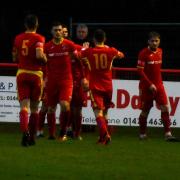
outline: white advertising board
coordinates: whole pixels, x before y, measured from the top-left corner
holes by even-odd
[[[138,126],[138,119],[140,112],[139,107],[140,101],[139,103],[138,88],[138,80],[113,80],[113,101],[116,107],[109,110],[109,125],[124,126]],[[17,99],[16,85],[16,81],[15,77],[1,76],[0,79],[0,122],[19,122],[19,103]],[[171,123],[171,127],[180,127],[180,112],[180,82],[171,82],[165,81],[164,84],[168,97],[169,102]],[[148,119],[148,126],[161,127],[162,125],[160,114],[160,112],[154,103],[154,107],[151,110]],[[90,100],[88,100],[88,106],[83,108],[83,124],[96,124],[94,115],[91,106]],[[57,118],[57,124],[58,122],[58,118],[60,110],[59,105],[56,112]]]

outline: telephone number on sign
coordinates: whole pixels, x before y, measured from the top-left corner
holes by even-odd
[[[8,100],[9,101],[10,100],[15,101],[13,100],[18,100],[17,96],[0,96],[0,100]]]
[[[139,118],[130,118],[124,117],[122,121],[123,124],[138,125],[139,125]],[[162,126],[163,125],[163,121],[160,119],[158,119],[154,118],[156,119],[151,118],[149,120],[148,118],[147,124],[151,126]],[[176,119],[172,120],[171,121],[171,126],[176,126],[177,124],[177,123]]]

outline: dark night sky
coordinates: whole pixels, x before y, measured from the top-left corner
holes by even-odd
[[[18,3],[18,1],[7,2],[7,3],[0,7],[0,62],[7,61],[11,62],[11,51],[13,39],[16,34],[22,32],[24,29],[23,24],[24,16],[28,13],[34,13],[38,15],[40,23],[39,32],[46,36],[47,38],[50,37],[49,31],[50,25],[53,20],[59,20],[64,23],[68,24],[71,16],[74,22],[104,22],[113,23],[150,22],[156,23],[160,22],[167,23],[167,22],[172,23],[180,22],[180,1],[176,0],[167,1],[157,0],[142,0],[144,1],[126,0],[122,1],[114,0],[106,1],[98,0],[62,1],[52,1],[44,2],[31,0],[24,3]],[[113,28],[107,30],[109,35],[109,39],[111,40],[113,45],[118,45],[119,41],[123,45],[119,47],[128,51],[130,55],[128,57],[133,59],[137,52],[144,44],[146,39],[145,35],[151,28],[143,28],[142,29],[132,27],[119,29],[111,27]],[[179,48],[180,36],[179,38],[180,27],[164,28],[158,29],[163,37],[163,41],[165,49],[168,48],[168,56],[174,53],[169,50],[174,48],[169,45],[169,42]],[[176,59],[180,58],[180,56],[176,55]],[[112,37],[115,33],[116,38]],[[175,39],[177,40],[175,42],[171,41]],[[137,40],[140,41],[138,44]],[[177,37],[173,37],[177,35]]]

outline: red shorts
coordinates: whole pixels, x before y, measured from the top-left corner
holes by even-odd
[[[104,110],[107,109],[112,108],[114,107],[114,103],[112,101],[112,91],[108,91],[106,92],[95,90],[91,90],[90,92],[90,96],[93,109],[97,109],[95,108]]]
[[[87,92],[83,91],[82,87],[80,86],[73,86],[73,91],[72,95],[71,106],[75,107],[79,106],[77,107],[86,107],[87,105]]]
[[[56,79],[51,79],[47,81],[47,98],[48,106],[53,106],[53,107],[57,105],[60,101],[69,101],[70,103],[72,96],[72,94],[73,84],[71,80],[59,81]]]
[[[18,97],[21,102],[24,99],[30,99],[34,101],[40,101],[42,93],[42,78],[37,75],[28,73],[21,73],[16,76],[17,83],[17,85]]]
[[[157,92],[154,94],[148,89],[139,89],[140,93],[141,103],[141,109],[149,110],[152,106],[153,108],[153,101],[155,100],[158,105],[167,105],[168,103],[168,101],[166,93],[163,85],[161,85],[161,86],[157,88]]]

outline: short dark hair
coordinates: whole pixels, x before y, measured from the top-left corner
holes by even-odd
[[[160,34],[158,32],[152,31],[150,33],[149,31],[148,38],[149,39],[150,39],[154,37],[158,37],[160,40]]]
[[[25,18],[24,22],[25,26],[29,29],[35,29],[38,25],[38,17],[36,15],[32,14],[28,14]]]
[[[106,33],[101,29],[97,29],[94,34],[94,39],[98,42],[103,42],[104,41],[106,37]]]
[[[63,24],[59,21],[53,21],[51,25],[51,27],[58,26],[62,26],[63,28]]]
[[[68,26],[66,24],[62,24],[63,29],[64,28],[67,28],[68,30]]]

